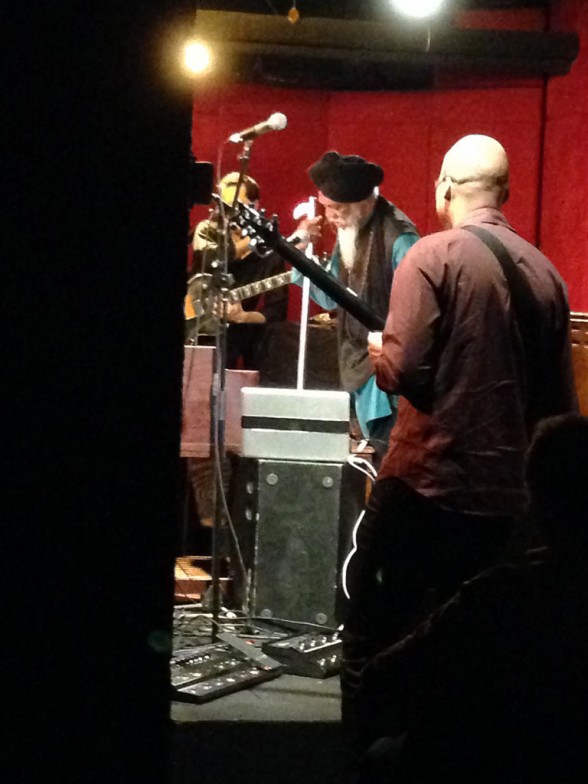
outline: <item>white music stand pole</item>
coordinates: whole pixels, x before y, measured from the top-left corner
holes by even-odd
[[[310,294],[310,281],[306,276],[303,279],[300,322],[300,328],[299,347],[297,369],[297,383],[296,388],[301,391],[304,387],[307,337],[308,318]],[[314,218],[316,213],[315,206],[315,197],[310,197],[308,201],[297,206],[294,211],[293,216],[296,220],[303,217]],[[311,242],[306,249],[306,256],[312,259],[313,251],[313,245]]]

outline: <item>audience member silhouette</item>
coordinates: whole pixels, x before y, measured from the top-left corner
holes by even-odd
[[[365,747],[371,746],[362,761],[358,781],[362,784],[566,784],[588,780],[588,417],[565,415],[542,421],[528,452],[526,471],[531,515],[546,546],[528,553],[523,563],[498,566],[465,583],[457,594],[404,640],[377,656],[365,669],[357,699]]]

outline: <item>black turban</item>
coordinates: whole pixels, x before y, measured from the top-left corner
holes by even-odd
[[[344,156],[335,151],[329,151],[323,155],[321,159],[313,164],[308,171],[310,178],[317,187],[327,198],[339,203],[352,203],[362,201],[371,195],[375,187],[381,183],[384,176],[383,169],[377,164],[370,162],[359,156],[354,155]]]

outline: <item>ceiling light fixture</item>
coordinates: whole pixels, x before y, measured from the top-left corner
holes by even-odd
[[[185,45],[183,53],[184,67],[193,74],[200,74],[209,70],[211,66],[212,60],[211,53],[209,47],[202,43],[197,41],[190,41]]]
[[[392,6],[399,14],[416,19],[426,19],[438,13],[446,3],[447,0],[390,0]]]
[[[300,14],[296,6],[296,0],[293,0],[292,5],[287,15],[288,20],[291,24],[295,24],[299,22],[300,18]]]

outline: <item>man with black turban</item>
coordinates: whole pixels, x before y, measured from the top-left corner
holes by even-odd
[[[353,289],[383,320],[387,316],[390,293],[395,269],[407,251],[418,239],[416,227],[406,215],[379,194],[378,187],[384,179],[383,168],[356,155],[343,155],[330,150],[309,168],[309,176],[319,190],[318,201],[323,206],[326,220],[337,230],[337,241],[330,263],[330,271],[344,286]],[[337,318],[340,374],[343,388],[352,394],[356,415],[364,436],[369,439],[379,458],[384,455],[388,446],[388,438],[396,413],[396,399],[377,388],[366,342],[369,331],[339,307]],[[311,297],[322,307],[328,310],[336,308],[336,303],[315,286],[311,286]],[[293,281],[300,283],[303,276],[295,272]]]

